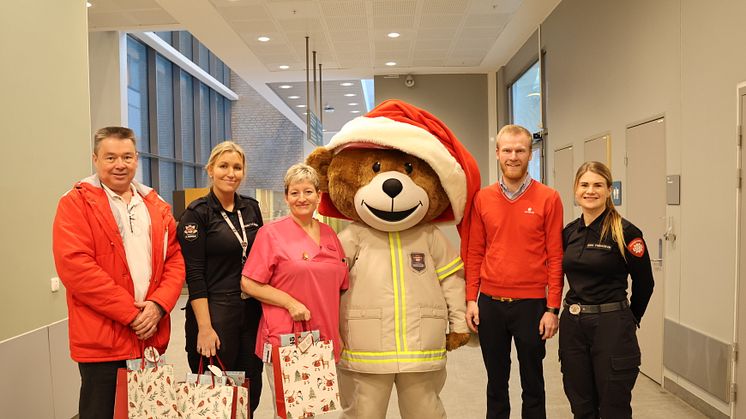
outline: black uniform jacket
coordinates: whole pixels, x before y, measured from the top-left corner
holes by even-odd
[[[582,216],[565,227],[563,233],[563,269],[569,283],[569,289],[564,300],[569,304],[599,304],[622,301],[627,298],[628,274],[632,280],[632,287],[630,299],[630,308],[639,324],[652,294],[654,282],[649,254],[640,230],[624,218],[622,222],[625,244],[625,253],[623,257],[610,231],[602,241],[600,237],[604,218],[608,215],[608,210],[596,219],[587,227]]]
[[[211,190],[209,194],[192,202],[183,214],[178,225],[177,233],[186,265],[186,280],[189,291],[189,299],[206,298],[210,294],[220,294],[240,292],[240,282],[243,265],[241,244],[221,214],[222,206]],[[234,211],[225,211],[238,233],[242,237],[238,214],[239,210],[244,221],[248,244],[247,255],[250,250],[258,230],[263,224],[258,202],[253,198],[235,194]]]

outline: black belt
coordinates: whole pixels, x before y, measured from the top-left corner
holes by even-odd
[[[563,304],[564,308],[568,310],[571,315],[578,315],[582,313],[587,314],[594,314],[611,312],[623,310],[629,307],[628,300],[623,301],[594,305],[573,304],[569,304],[565,301]]]

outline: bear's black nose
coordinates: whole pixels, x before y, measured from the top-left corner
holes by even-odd
[[[382,188],[385,193],[392,198],[394,198],[402,191],[403,187],[402,183],[399,180],[391,178],[383,182]]]

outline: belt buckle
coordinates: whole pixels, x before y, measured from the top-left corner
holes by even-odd
[[[575,315],[576,315],[580,314],[581,310],[581,306],[578,304],[573,304],[568,307],[570,314]]]

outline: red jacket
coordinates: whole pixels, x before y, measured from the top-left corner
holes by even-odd
[[[60,199],[53,227],[53,251],[57,272],[66,288],[69,319],[69,333],[71,357],[78,362],[100,362],[129,359],[140,356],[140,342],[129,325],[140,311],[134,306],[134,290],[125,254],[124,245],[105,191],[101,187],[97,176],[92,176],[79,182]],[[163,354],[170,338],[170,313],[179,297],[185,277],[184,261],[175,234],[175,221],[168,205],[150,188],[133,181],[137,190],[142,196],[151,218],[152,274],[146,299],[156,302],[167,312],[157,325],[157,333],[146,342],[148,346],[154,346]]]

